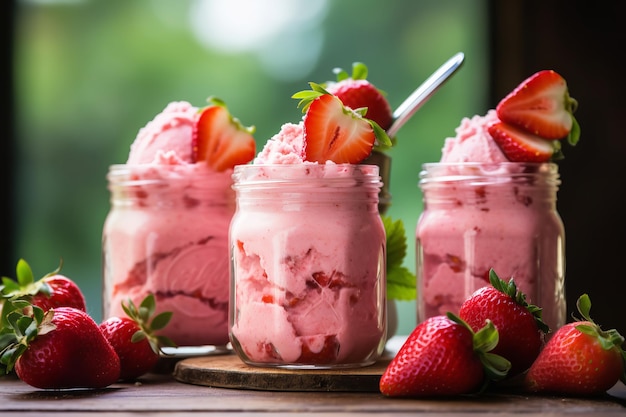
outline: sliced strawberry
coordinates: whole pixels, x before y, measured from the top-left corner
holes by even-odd
[[[568,136],[568,142],[574,146],[578,140],[579,132],[578,126],[573,114],[577,107],[576,99],[570,98],[566,82],[562,76],[551,70],[544,70],[536,73],[524,81],[503,99],[499,103],[496,108],[498,117],[502,121],[520,128],[545,139],[562,139]]]
[[[302,353],[296,362],[304,364],[328,364],[336,362],[340,346],[339,342],[335,335],[327,335],[325,336],[312,336],[309,341],[307,338],[303,338]],[[317,337],[323,337],[324,341],[323,345],[320,351],[314,352],[311,349],[309,343],[317,342]]]
[[[194,162],[201,161],[206,161],[208,165],[217,171],[222,171],[232,168],[236,165],[242,165],[248,163],[254,158],[256,151],[256,145],[253,135],[255,127],[244,127],[239,120],[231,115],[223,102],[217,99],[213,98],[210,105],[201,110],[201,114],[195,127],[192,141]]]
[[[513,162],[546,162],[552,159],[558,158],[560,154],[560,142],[548,140],[529,133],[521,129],[503,122],[498,122],[488,126],[488,132],[508,159]]]
[[[342,101],[344,105],[352,109],[367,108],[365,117],[374,121],[385,130],[389,128],[393,120],[392,111],[390,105],[383,92],[366,79],[368,72],[366,64],[358,62],[354,62],[352,74],[349,76],[345,70],[339,69],[334,70],[337,75],[337,82],[328,83],[326,88],[328,92],[336,96]]]
[[[330,160],[336,163],[358,163],[370,155],[376,139],[375,133],[370,123],[351,110],[344,107],[341,101],[333,95],[323,94],[311,102],[304,119],[304,147],[306,160],[323,163]]]

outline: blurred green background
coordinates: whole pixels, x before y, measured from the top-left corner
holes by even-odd
[[[390,186],[393,197],[389,215],[404,222],[409,237],[406,267],[415,272],[414,229],[423,205],[417,184],[421,163],[438,160],[444,138],[453,134],[462,117],[487,112],[488,44],[486,0],[132,0],[23,0],[16,2],[14,60],[17,130],[17,194],[16,255],[27,260],[38,277],[56,268],[63,258],[63,273],[77,281],[87,297],[88,311],[97,320],[101,320],[101,229],[110,204],[105,177],[109,165],[126,161],[129,147],[139,129],[171,101],[184,100],[201,107],[210,95],[220,96],[245,125],[255,125],[258,150],[287,121],[297,122],[302,116],[291,94],[307,87],[307,82],[334,79],[333,67],[349,69],[355,60],[368,64],[370,81],[385,91],[394,109],[426,78],[457,51],[466,53],[463,68],[400,130],[396,147],[390,153],[393,162]],[[408,334],[416,324],[414,301],[399,302],[399,334]],[[14,270],[0,271],[3,276],[14,276]]]

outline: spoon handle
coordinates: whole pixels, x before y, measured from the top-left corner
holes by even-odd
[[[389,137],[394,137],[400,129],[413,115],[432,95],[450,76],[454,74],[464,61],[464,54],[460,51],[447,61],[440,67],[415,90],[393,113],[393,117],[394,121],[387,131]]]

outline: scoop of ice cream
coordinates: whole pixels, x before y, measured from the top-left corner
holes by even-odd
[[[174,156],[177,160],[192,164],[192,141],[193,127],[198,116],[198,109],[186,101],[170,102],[163,111],[155,116],[146,126],[140,129],[136,138],[131,146],[127,164],[132,165],[156,163],[163,160],[171,161]],[[168,154],[167,158],[163,158],[164,153]]]
[[[279,132],[267,141],[263,149],[259,153],[253,162],[255,164],[299,164],[303,163],[304,153],[303,149],[304,145],[304,141],[303,122],[297,124],[289,123],[283,124]]]
[[[446,138],[442,152],[441,162],[447,162],[451,163],[462,162],[475,162],[488,163],[507,162],[508,160],[494,141],[488,132],[487,127],[492,123],[499,121],[495,110],[489,110],[485,116],[475,116],[471,118],[463,118],[460,125],[456,129],[456,137]]]

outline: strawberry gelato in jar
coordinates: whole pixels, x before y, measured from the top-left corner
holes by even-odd
[[[577,144],[579,128],[573,115],[577,102],[569,96],[566,84],[562,77],[553,71],[540,71],[527,79],[501,101],[496,108],[481,116],[463,119],[455,137],[446,139],[440,163],[424,163],[419,185],[422,191],[424,208],[416,226],[417,322],[451,311],[458,315],[461,304],[476,290],[489,284],[489,269],[493,270],[506,281],[512,278],[530,303],[542,308],[542,320],[554,331],[566,322],[565,285],[565,237],[564,226],[556,208],[557,193],[560,182],[556,161],[562,158],[561,143]]]
[[[291,165],[241,166],[235,168],[235,189],[237,193],[237,210],[230,229],[233,290],[231,297],[231,341],[236,352],[247,363],[255,365],[324,368],[365,366],[373,363],[383,351],[386,338],[385,233],[377,207],[381,184],[377,166],[341,164],[307,165]]]
[[[132,145],[127,163],[111,166],[107,176],[111,199],[111,207],[103,227],[103,273],[104,277],[103,308],[104,318],[115,316],[123,317],[122,303],[130,299],[138,306],[149,293],[155,296],[157,313],[168,311],[173,314],[167,326],[158,333],[168,337],[179,347],[223,346],[228,344],[229,261],[228,246],[228,228],[235,210],[235,195],[232,185],[233,165],[250,161],[255,155],[255,143],[250,131],[231,118],[223,102],[214,99],[207,107],[197,108],[186,102],[172,102],[140,131]]]
[[[564,227],[556,208],[556,192],[560,182],[556,163],[496,163],[441,163],[425,164],[421,175],[420,186],[423,192],[424,210],[419,219],[416,232],[418,292],[418,321],[450,311],[458,314],[461,305],[474,291],[489,284],[489,271],[492,267],[501,277],[514,278],[520,290],[526,294],[528,301],[543,308],[542,318],[553,330],[566,322],[564,283],[565,265],[565,244]]]

